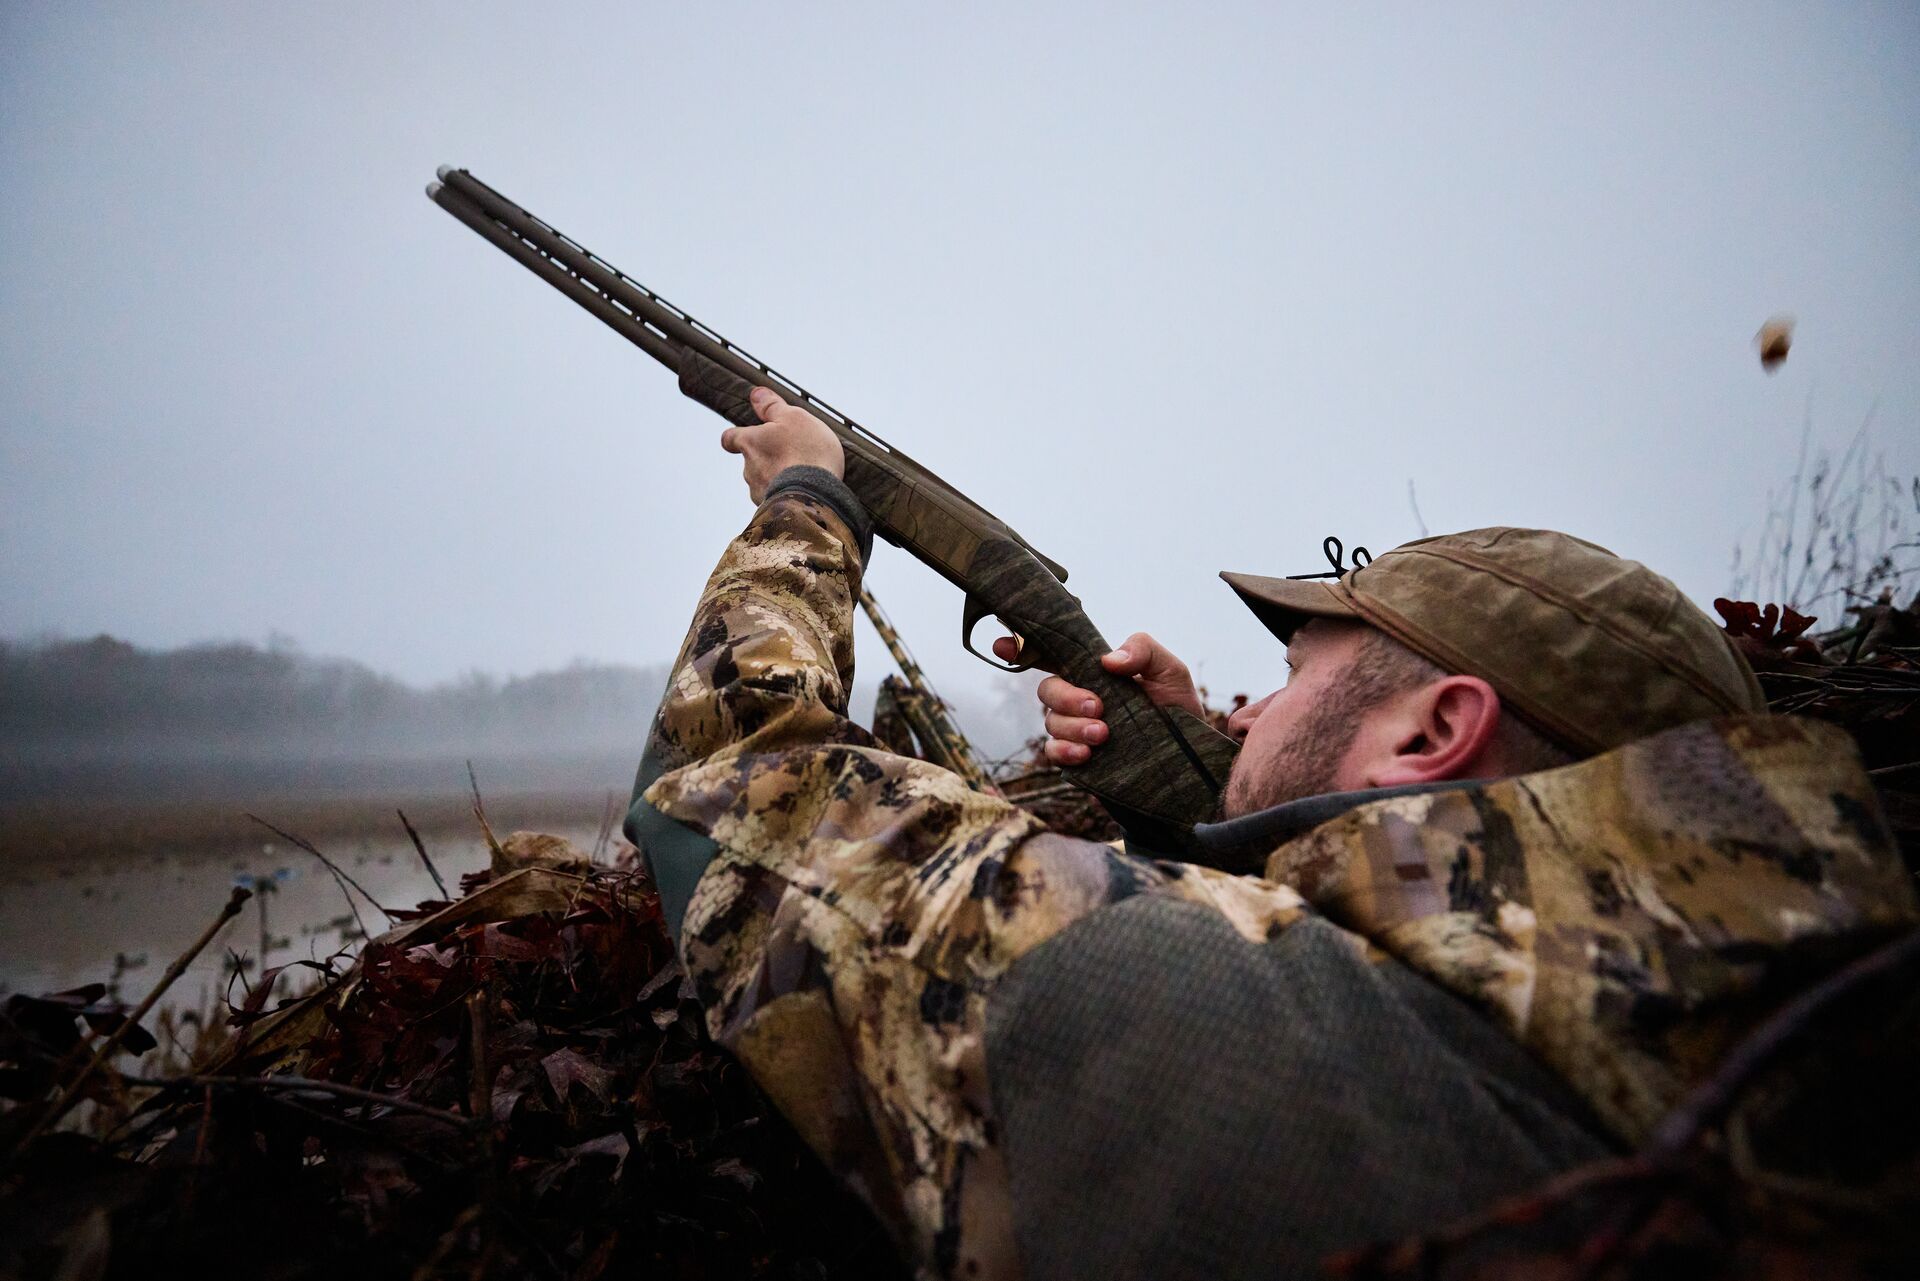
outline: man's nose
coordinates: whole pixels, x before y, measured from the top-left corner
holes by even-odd
[[[1264,708],[1275,695],[1271,693],[1259,701],[1239,708],[1230,715],[1227,724],[1227,732],[1235,741],[1243,741]]]

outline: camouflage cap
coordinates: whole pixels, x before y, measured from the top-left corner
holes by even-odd
[[[1416,540],[1330,581],[1308,581],[1230,573],[1221,575],[1283,643],[1309,618],[1343,618],[1369,623],[1447,670],[1486,679],[1511,709],[1559,744],[1587,755],[1694,720],[1765,711],[1764,697],[1751,670],[1720,628],[1663,576],[1588,542],[1554,531],[1496,527]]]

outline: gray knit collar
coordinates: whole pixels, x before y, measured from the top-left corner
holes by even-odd
[[[1273,850],[1310,830],[1371,802],[1392,798],[1463,789],[1487,783],[1487,779],[1469,779],[1322,794],[1289,801],[1236,818],[1196,826],[1193,833],[1202,853],[1199,862],[1237,872],[1260,874]]]

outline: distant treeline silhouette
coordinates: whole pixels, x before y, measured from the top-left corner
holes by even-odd
[[[425,689],[413,687],[351,660],[311,657],[290,646],[225,643],[151,651],[105,635],[82,641],[0,642],[0,745],[8,754],[99,759],[154,754],[224,757],[621,750],[637,754],[663,687],[666,668],[577,663],[565,669],[505,680],[479,675]]]
[[[550,790],[625,791],[665,683],[667,664],[644,667],[586,663],[524,677],[501,679],[479,675],[427,688],[414,687],[352,660],[311,656],[290,644],[220,643],[154,651],[105,635],[88,640],[0,641],[0,815],[32,806],[214,801],[243,808],[267,796],[457,795],[465,792],[470,761],[488,794]],[[954,690],[956,719],[989,756],[1012,755],[1038,726],[1030,678],[1003,679],[989,690]],[[851,716],[866,725],[881,661],[851,690]]]

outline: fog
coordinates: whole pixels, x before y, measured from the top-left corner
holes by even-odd
[[[664,669],[580,664],[561,671],[502,681],[481,675],[420,690],[346,659],[309,657],[285,643],[267,649],[239,642],[151,652],[103,635],[89,641],[0,646],[0,732],[11,745],[64,755],[103,757],[179,752],[238,758],[315,752],[413,754],[465,745],[477,750],[630,747],[663,688]]]
[[[239,642],[150,651],[104,635],[87,640],[0,644],[0,803],[76,793],[118,797],[244,796],[249,790],[354,790],[375,782],[440,793],[467,788],[464,761],[474,759],[518,786],[543,785],[581,789],[632,775],[665,682],[666,664],[638,667],[579,662],[559,670],[503,680],[477,672],[452,682],[417,688],[352,660],[308,655],[284,637],[267,647]],[[1011,754],[1032,731],[1027,700],[974,699],[955,709],[981,750],[995,756]],[[863,722],[872,716],[873,684],[860,682],[851,709]]]

